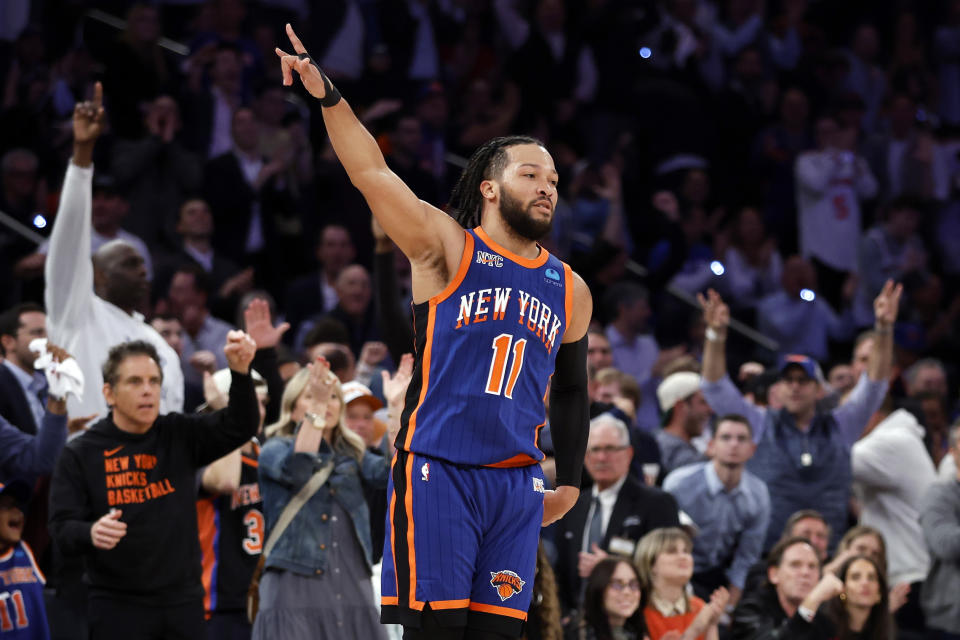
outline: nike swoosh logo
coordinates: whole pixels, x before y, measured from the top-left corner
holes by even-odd
[[[104,457],[109,457],[113,455],[123,448],[126,445],[122,445],[114,449],[108,450],[104,450]]]

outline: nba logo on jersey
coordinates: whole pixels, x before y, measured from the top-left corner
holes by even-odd
[[[517,593],[521,592],[525,582],[521,579],[517,573],[507,570],[500,570],[502,571],[491,572],[491,578],[490,583],[498,593],[501,601],[505,601]]]
[[[545,491],[544,482],[542,478],[532,477],[533,483],[533,491],[540,493],[544,493]]]
[[[429,462],[425,462],[421,468],[421,476],[423,482],[429,482],[430,468]]]

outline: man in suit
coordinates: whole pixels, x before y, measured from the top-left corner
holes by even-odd
[[[190,198],[180,206],[176,230],[182,241],[179,249],[158,259],[153,286],[154,298],[166,297],[173,276],[180,267],[186,264],[198,264],[206,273],[212,294],[210,304],[212,313],[223,320],[233,321],[236,316],[237,307],[241,297],[252,289],[254,282],[254,269],[248,268],[243,270],[235,263],[213,247],[214,224],[212,214],[208,205],[202,198]]]
[[[287,159],[283,157],[265,158],[259,153],[259,125],[253,112],[246,108],[240,108],[233,114],[232,131],[233,149],[210,160],[205,171],[205,198],[214,217],[213,247],[218,251],[243,266],[254,266],[265,284],[279,284],[280,274],[276,272],[276,267],[290,263],[289,247],[277,241],[277,218],[295,210],[293,199],[282,177],[287,170]]]
[[[0,341],[5,357],[0,367],[0,415],[25,433],[32,435],[36,434],[44,413],[47,385],[44,374],[32,368],[37,355],[29,350],[29,344],[33,339],[46,337],[46,316],[42,307],[34,303],[22,303],[8,310],[0,316]]]
[[[662,527],[679,526],[677,503],[673,497],[659,489],[648,487],[629,473],[633,452],[626,423],[608,414],[602,414],[591,420],[585,467],[595,483],[590,491],[582,491],[576,504],[558,524],[556,540],[558,557],[556,569],[561,605],[566,613],[579,607],[585,579],[599,561],[611,553],[630,558],[639,539],[649,531]]]
[[[319,235],[315,250],[315,256],[319,264],[319,269],[297,279],[287,289],[285,298],[286,318],[291,325],[290,340],[294,338],[301,323],[311,317],[330,311],[340,302],[336,289],[336,283],[341,271],[355,260],[356,252],[354,243],[349,230],[341,224],[331,223],[324,226]]]

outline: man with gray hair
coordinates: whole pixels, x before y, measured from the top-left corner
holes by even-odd
[[[593,480],[593,488],[582,491],[576,504],[559,522],[555,537],[558,554],[556,566],[560,600],[565,613],[579,608],[583,582],[599,561],[611,553],[631,557],[636,544],[647,532],[660,527],[679,526],[677,502],[673,497],[659,489],[648,487],[629,473],[633,452],[626,423],[607,412],[592,419],[584,465]]]
[[[927,393],[931,393],[944,397],[948,395],[947,375],[943,363],[938,359],[930,357],[919,360],[904,371],[904,379],[908,396],[914,397]]]
[[[926,492],[920,508],[920,522],[932,562],[931,568],[921,592],[921,601],[929,631],[939,630],[942,638],[960,638],[960,600],[956,595],[960,587],[960,509],[960,472],[952,478],[934,483]],[[960,464],[960,423],[954,423],[949,432],[950,452],[956,462]]]
[[[82,398],[69,397],[68,403],[69,414],[75,416],[105,416],[108,411],[102,392],[103,378],[99,365],[105,360],[112,346],[132,340],[145,340],[157,348],[163,375],[159,409],[161,414],[183,410],[184,384],[178,355],[151,326],[145,323],[138,310],[147,300],[149,285],[144,259],[133,246],[121,239],[108,242],[98,249],[90,260],[93,163],[92,158],[94,145],[102,130],[105,115],[102,106],[102,86],[97,82],[93,101],[78,103],[73,118],[74,139],[73,154],[67,169],[57,217],[51,234],[48,260],[45,264],[47,325],[50,338],[75,356],[83,371],[86,382]]]

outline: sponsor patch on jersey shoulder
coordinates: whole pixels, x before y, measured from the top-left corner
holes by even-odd
[[[502,601],[505,601],[517,593],[520,593],[525,583],[516,572],[508,570],[502,570],[498,571],[491,571],[491,577],[490,584],[497,592]]]
[[[544,281],[555,286],[562,286],[562,276],[556,269],[552,268],[547,268],[544,272]]]

